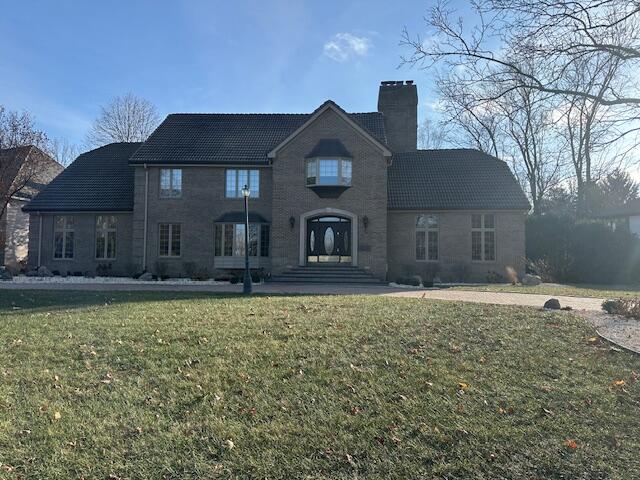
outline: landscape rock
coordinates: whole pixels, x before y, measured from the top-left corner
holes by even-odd
[[[527,286],[535,286],[539,285],[543,282],[542,281],[541,277],[537,275],[525,274],[522,279],[521,284]]]
[[[149,272],[144,272],[138,279],[138,280],[143,281],[149,281],[153,280],[153,275]]]
[[[10,281],[14,278],[13,277],[12,273],[5,267],[0,267],[0,281]]]
[[[43,277],[52,277],[53,275],[53,273],[45,266],[40,266],[37,271],[38,276]]]
[[[552,299],[547,300],[544,305],[543,307],[544,309],[559,310],[561,309],[561,306],[559,300],[555,298],[550,298]]]

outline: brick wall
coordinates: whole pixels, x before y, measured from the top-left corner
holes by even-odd
[[[275,273],[299,264],[300,232],[300,217],[307,212],[325,208],[332,208],[350,212],[358,218],[358,266],[369,269],[375,276],[385,277],[387,262],[386,240],[387,234],[387,168],[386,161],[379,149],[349,125],[335,111],[327,110],[288,144],[281,149],[273,161],[272,268]],[[305,157],[322,138],[338,138],[353,156],[352,165],[352,186],[336,198],[321,198],[306,186]],[[362,220],[365,215],[370,219],[366,232]],[[291,229],[289,217],[295,217],[295,226]]]
[[[504,275],[507,266],[513,267],[520,275],[524,274],[525,244],[525,212],[485,212],[455,211],[433,212],[410,212],[390,211],[388,215],[388,243],[389,279],[394,280],[401,276],[424,271],[431,262],[415,261],[415,219],[419,213],[433,213],[439,215],[439,261],[435,262],[440,270],[440,276],[443,280],[447,279],[456,280],[456,271],[462,265],[467,265],[470,273],[469,281],[485,282],[488,271],[494,271]],[[496,262],[471,262],[471,217],[472,213],[494,213],[496,224]]]

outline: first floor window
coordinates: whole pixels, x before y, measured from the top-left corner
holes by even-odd
[[[214,241],[215,241],[214,250],[214,256],[226,256],[243,257],[245,254],[245,224],[215,224]],[[265,257],[269,255],[269,225],[263,224],[249,224],[249,256],[255,257],[259,255]]]
[[[54,259],[72,259],[74,256],[74,218],[71,216],[56,216],[54,219]]]
[[[116,217],[112,215],[100,215],[96,217],[96,259],[115,259],[116,255]]]
[[[160,198],[177,198],[181,197],[182,189],[182,169],[160,169]]]
[[[159,229],[159,256],[164,257],[179,257],[181,254],[181,224],[160,224]]]
[[[259,170],[233,169],[228,169],[226,172],[226,198],[243,198],[242,191],[245,185],[249,187],[251,198],[259,198],[260,188]]]
[[[424,260],[437,261],[439,256],[439,220],[437,215],[418,215],[416,218],[416,260]]]
[[[472,261],[495,261],[496,256],[495,233],[495,215],[491,214],[473,214],[471,219],[472,251]]]

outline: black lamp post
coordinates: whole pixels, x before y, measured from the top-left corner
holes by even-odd
[[[249,257],[249,223],[248,202],[250,194],[250,189],[246,184],[242,190],[242,194],[244,198],[245,227],[245,269],[243,287],[243,294],[252,294],[252,283],[250,274]]]

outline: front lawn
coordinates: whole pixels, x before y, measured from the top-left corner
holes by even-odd
[[[636,381],[640,358],[599,343],[592,328],[572,314],[543,312],[532,309],[397,298],[350,296],[237,297],[194,293],[117,293],[0,291],[0,478],[151,478],[155,479],[216,478],[632,478],[640,469],[640,386]]]
[[[452,287],[457,290],[465,290],[495,292],[529,293],[533,294],[560,295],[585,297],[600,298],[618,298],[623,297],[640,296],[640,286],[619,286],[605,285],[583,284],[564,284],[544,283],[537,286],[530,286],[503,284],[467,285]]]

